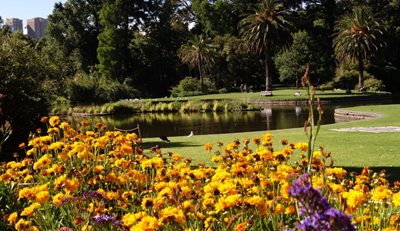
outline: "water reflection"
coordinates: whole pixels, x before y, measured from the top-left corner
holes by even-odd
[[[135,127],[139,124],[141,131],[142,137],[156,137],[161,135],[174,136],[181,136],[188,135],[192,130],[195,134],[211,134],[240,132],[281,129],[289,128],[302,127],[308,116],[307,108],[298,106],[270,106],[258,111],[222,113],[158,113],[136,114],[121,116],[113,116],[91,117],[84,119],[94,122],[100,122],[105,124],[110,128],[131,129]],[[328,106],[324,108],[322,124],[334,123],[334,106]],[[68,117],[68,119],[75,125],[84,118],[77,117]]]

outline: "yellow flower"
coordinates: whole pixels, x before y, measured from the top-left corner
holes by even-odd
[[[328,183],[329,188],[335,193],[339,193],[343,191],[344,191],[345,188],[343,188],[345,187],[339,184],[333,183]]]
[[[89,225],[85,225],[87,224],[83,225],[81,228],[81,231],[90,231],[94,230],[93,226]]]
[[[336,168],[327,168],[326,171],[326,175],[329,176],[333,176],[339,179],[343,179],[346,174],[347,174],[347,171],[342,168],[334,167]]]
[[[129,213],[125,214],[122,218],[122,223],[124,226],[129,228],[133,226],[136,222],[140,220],[147,215],[145,212],[134,213],[136,214]]]
[[[285,209],[285,206],[283,204],[279,203],[275,206],[274,212],[275,214],[279,214],[284,213]]]
[[[389,189],[385,188],[385,186],[381,185],[383,186],[379,186],[373,189],[372,194],[372,200],[377,201],[382,201],[392,196],[393,192]]]
[[[133,141],[138,139],[138,136],[134,133],[130,133],[126,135],[126,139],[132,141]]]
[[[36,148],[32,148],[30,149],[26,152],[27,157],[28,156],[33,155],[33,154],[37,154],[37,149]]]
[[[58,142],[51,143],[48,148],[50,150],[58,150],[62,148],[64,144],[63,142],[57,141]]]
[[[217,213],[224,210],[231,208],[241,201],[240,196],[241,195],[235,194],[224,197],[220,197],[218,201],[215,205],[215,209]]]
[[[21,216],[24,216],[31,217],[33,213],[36,209],[40,208],[42,206],[38,203],[34,203],[29,206],[25,208],[24,209],[21,213]]]
[[[304,152],[308,150],[308,143],[296,143],[295,146],[295,148],[300,150]]]
[[[351,189],[349,192],[343,192],[342,195],[346,200],[347,208],[346,207],[346,212],[349,214],[353,213],[358,208],[359,208],[366,198],[366,195],[361,191],[359,191]]]
[[[30,229],[32,221],[31,223],[31,221],[27,221],[22,218],[20,219],[19,219],[17,223],[15,225],[15,229],[18,231],[25,231]]]
[[[79,180],[75,178],[71,179],[69,179],[65,181],[65,188],[67,192],[74,192],[79,188],[80,184]]]
[[[52,116],[49,120],[49,122],[50,126],[54,127],[58,125],[60,122],[60,118],[57,116]]]
[[[69,123],[65,122],[61,122],[60,127],[59,125],[60,128],[65,130],[69,128],[70,128],[70,127]]]
[[[96,174],[98,174],[104,170],[104,166],[100,165],[98,165],[93,168],[93,172]]]
[[[44,166],[50,165],[51,163],[51,156],[47,154],[44,155],[38,160],[34,163],[33,168],[35,170],[42,168]]]
[[[48,191],[42,191],[36,194],[36,198],[35,198],[37,202],[42,203],[43,203],[49,200],[50,199],[50,195]]]
[[[158,221],[157,218],[150,216],[146,216],[142,218],[137,224],[130,228],[130,231],[153,231],[158,229],[159,227]]]
[[[247,203],[256,207],[262,207],[265,203],[265,199],[262,197],[258,196],[254,196],[250,198],[246,198],[245,201]]]
[[[52,203],[57,206],[61,206],[64,199],[67,198],[68,198],[68,196],[64,194],[60,193],[57,194],[52,197]]]
[[[285,212],[283,212],[287,215],[289,215],[294,214],[296,210],[294,206],[292,205],[289,206],[285,208]]]
[[[173,154],[171,155],[173,156],[171,156],[174,161],[181,161],[183,157],[182,156],[181,154],[175,153]]]
[[[161,222],[169,222],[170,217],[171,218],[176,222],[181,223],[179,224],[184,224],[186,219],[184,214],[182,210],[179,208],[169,206],[160,211],[159,218]]]
[[[400,205],[400,192],[393,194],[392,202],[394,206],[399,207]]]
[[[15,224],[17,220],[18,215],[17,212],[14,212],[10,214],[7,220],[10,225]]]

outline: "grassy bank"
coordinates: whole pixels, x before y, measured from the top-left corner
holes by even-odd
[[[273,96],[261,96],[260,92],[248,93],[237,93],[213,94],[189,97],[168,98],[140,99],[121,100],[117,102],[107,103],[100,105],[83,105],[71,106],[65,102],[54,104],[51,111],[54,114],[126,114],[135,113],[158,112],[194,112],[205,111],[222,112],[246,110],[258,110],[259,108],[251,103],[252,101],[257,102],[286,100],[290,101],[297,100],[305,100],[308,98],[305,90],[291,89],[279,89],[273,91]],[[382,92],[361,93],[355,92],[351,94],[346,94],[343,90],[330,91],[318,91],[317,96],[322,99],[329,99],[367,97],[390,96],[390,93]],[[296,91],[301,96],[295,96]]]
[[[275,100],[304,100],[308,98],[307,95],[306,90],[300,89],[277,89],[272,91],[274,96],[263,96],[259,93],[261,92],[243,93],[239,92],[219,94],[214,94],[194,96],[190,97],[174,98],[166,98],[150,99],[153,101],[167,101],[172,99],[187,100],[220,100],[227,99],[231,100],[240,99],[252,99]],[[324,91],[317,91],[316,96],[322,99],[327,98],[351,97],[366,96],[370,96],[391,95],[387,92],[370,92],[362,93],[354,91],[352,94],[346,94],[344,90],[326,90]],[[295,96],[295,92],[300,92],[301,96]]]
[[[347,166],[356,167],[371,166],[400,167],[400,133],[374,133],[352,132],[342,132],[330,130],[336,128],[344,128],[364,126],[400,126],[400,119],[397,118],[400,113],[400,105],[379,105],[377,106],[364,106],[348,108],[348,110],[370,112],[383,114],[384,116],[368,120],[334,124],[322,126],[317,142],[318,145],[323,145],[326,151],[332,152],[337,166]],[[161,146],[163,152],[169,152],[180,153],[187,157],[191,157],[194,161],[208,163],[212,155],[204,150],[204,144],[209,143],[213,144],[213,151],[218,150],[217,142],[221,142],[227,144],[235,139],[239,139],[241,141],[246,138],[260,137],[268,131],[259,131],[257,132],[235,133],[211,135],[196,135],[192,137],[170,137],[171,143],[163,143],[157,138],[146,138],[144,141],[145,148],[157,144]],[[294,129],[276,130],[269,131],[274,137],[275,144],[278,145],[281,139],[287,139],[292,143],[306,141],[305,134],[303,128],[298,128]]]

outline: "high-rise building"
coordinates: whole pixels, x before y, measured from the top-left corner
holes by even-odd
[[[21,32],[22,34],[23,30],[23,27],[22,20],[17,18],[8,18],[6,21],[6,25],[8,25],[11,32]]]
[[[27,33],[30,37],[37,38],[42,38],[45,36],[45,32],[47,25],[48,22],[47,19],[46,19],[38,17],[37,18],[29,19],[27,21]]]

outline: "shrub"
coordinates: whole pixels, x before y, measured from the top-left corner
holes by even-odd
[[[173,97],[181,97],[192,96],[216,92],[215,84],[208,78],[204,78],[203,81],[205,91],[203,92],[202,92],[200,79],[199,81],[198,79],[188,76],[190,77],[186,77],[179,82],[179,84],[171,89],[171,93]]]
[[[51,112],[54,113],[67,113],[67,112],[70,107],[70,100],[62,96],[57,96],[52,100],[51,107]]]
[[[364,81],[364,85],[367,90],[372,91],[380,91],[385,90],[385,86],[382,81],[371,77],[372,78],[369,78]]]
[[[327,82],[323,84],[321,84],[318,88],[318,89],[323,91],[326,90],[334,90],[332,89],[336,88],[337,83],[334,82],[334,81],[331,81]]]
[[[67,80],[67,87],[66,91],[71,102],[76,104],[79,103],[101,103],[115,101],[122,99],[127,99],[134,98],[139,95],[138,91],[132,88],[127,84],[118,82],[117,80],[112,80],[101,76],[96,72],[94,71],[89,74],[82,72],[77,72],[75,76],[72,80]]]

